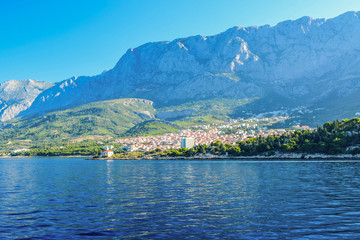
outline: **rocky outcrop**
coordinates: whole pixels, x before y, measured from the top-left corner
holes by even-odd
[[[41,82],[34,80],[25,80],[21,81],[15,80],[10,80],[5,82],[0,85],[0,121],[5,121],[13,118],[17,116],[21,112],[25,110],[30,107],[36,97],[42,92],[46,89],[54,85],[55,84],[45,82]]]

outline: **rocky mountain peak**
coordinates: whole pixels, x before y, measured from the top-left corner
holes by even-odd
[[[94,77],[81,77],[66,80],[45,91],[38,96],[32,105],[23,115],[71,107],[89,102],[118,98],[131,97],[148,99],[161,106],[189,101],[219,97],[226,98],[274,98],[288,99],[283,103],[304,104],[314,104],[331,96],[342,97],[360,90],[360,60],[358,56],[360,49],[360,21],[358,12],[349,12],[331,19],[315,19],[308,17],[282,22],[274,26],[234,27],[214,36],[195,36],[168,41],[147,43],[136,48],[129,49],[120,59],[113,69]]]

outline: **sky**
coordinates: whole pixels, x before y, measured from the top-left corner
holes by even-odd
[[[310,16],[314,18],[331,18],[348,11],[360,11],[360,0],[203,0],[75,0],[0,0],[0,83],[12,79],[36,79],[41,81],[58,82],[74,76],[99,74],[105,70],[113,68],[122,55],[130,48],[134,48],[148,42],[171,40],[200,34],[206,36],[217,34],[234,26],[275,25],[279,22],[290,19],[294,20],[303,16]]]

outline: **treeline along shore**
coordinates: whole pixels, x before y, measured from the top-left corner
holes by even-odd
[[[219,141],[214,142],[208,145],[197,145],[189,149],[185,148],[161,150],[157,149],[150,151],[140,151],[130,152],[116,149],[111,157],[103,158],[98,158],[102,150],[102,145],[93,142],[75,145],[59,147],[54,147],[34,148],[27,151],[19,152],[11,155],[34,156],[69,156],[73,155],[92,156],[96,159],[212,159],[217,158],[222,159],[226,158],[247,159],[333,159],[360,159],[360,118],[355,118],[351,119],[345,119],[340,121],[328,122],[314,130],[308,130],[296,131],[279,135],[272,135],[265,137],[261,136],[244,141],[240,141],[233,145],[228,143],[224,144]]]

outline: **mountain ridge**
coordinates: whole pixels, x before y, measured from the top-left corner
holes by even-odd
[[[152,42],[128,50],[112,69],[99,75],[74,77],[65,80],[39,94],[31,106],[19,115],[25,116],[36,113],[46,112],[78,106],[89,102],[128,97],[149,99],[159,106],[175,105],[194,100],[210,99],[216,97],[235,99],[270,98],[275,95],[285,100],[281,102],[284,106],[315,105],[327,98],[335,99],[347,96],[360,89],[360,60],[356,57],[360,51],[359,12],[352,11],[331,19],[304,17],[279,23],[274,26],[233,27],[221,33],[211,36],[195,36],[176,39],[172,41]]]
[[[35,80],[29,79],[24,80],[11,80],[4,82],[0,86],[0,120],[3,121],[9,120],[13,118],[18,116],[19,113],[25,110],[30,107],[32,103],[35,99],[40,93],[54,85],[54,84],[46,82],[42,82]]]

